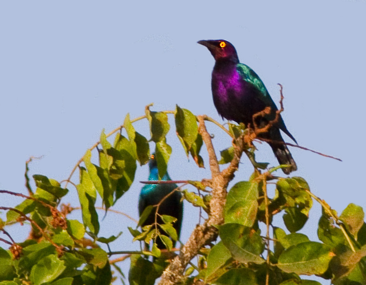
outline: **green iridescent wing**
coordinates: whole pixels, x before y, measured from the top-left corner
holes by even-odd
[[[247,82],[251,84],[259,91],[258,94],[260,94],[260,100],[262,100],[265,104],[267,106],[271,107],[272,111],[270,116],[268,117],[269,121],[274,119],[274,111],[277,111],[277,108],[274,102],[270,96],[264,84],[258,75],[248,66],[244,64],[240,63],[238,64],[237,65],[237,70],[242,78]],[[287,129],[283,120],[280,116],[278,124],[279,128],[283,131],[292,139],[296,142],[295,138],[293,137]]]
[[[261,100],[262,99],[265,102],[267,106],[269,106],[273,107],[274,103],[269,94],[264,84],[258,75],[248,66],[241,63],[237,65],[237,70],[243,79],[247,82],[255,86],[262,96]]]

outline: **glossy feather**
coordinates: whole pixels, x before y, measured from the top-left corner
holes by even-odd
[[[253,128],[253,115],[263,110],[267,107],[271,108],[270,114],[256,118],[256,125],[262,128],[275,119],[277,108],[260,77],[248,66],[239,62],[238,56],[234,46],[230,42],[223,40],[208,40],[197,42],[207,47],[216,60],[212,75],[212,91],[214,104],[218,112],[222,117],[239,123],[243,123],[247,126],[250,124]],[[295,138],[291,134],[287,129],[281,116],[277,123],[271,127],[267,133],[260,134],[260,138],[266,139],[271,147],[280,164],[286,164],[291,166],[283,169],[284,173],[288,174],[292,171],[296,170],[297,166],[281,135],[280,130],[287,134],[290,138],[296,142]]]

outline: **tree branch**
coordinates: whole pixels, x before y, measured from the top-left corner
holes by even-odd
[[[212,241],[216,240],[218,233],[216,226],[220,225],[224,223],[224,217],[223,215],[227,192],[227,186],[234,176],[234,172],[238,169],[238,165],[244,148],[243,137],[241,136],[234,141],[234,146],[235,152],[233,161],[230,164],[228,168],[221,172],[220,171],[218,162],[212,142],[211,137],[207,131],[204,121],[204,116],[197,116],[199,124],[198,130],[202,137],[208,151],[210,168],[212,177],[212,198],[210,202],[210,211],[209,218],[203,225],[199,225],[195,228],[187,242],[182,248],[178,256],[174,258],[164,272],[159,283],[161,285],[169,285],[176,284],[183,281],[184,277],[183,273],[186,267],[192,258],[196,256],[201,248]]]

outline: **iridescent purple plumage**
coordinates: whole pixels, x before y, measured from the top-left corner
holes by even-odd
[[[260,127],[266,126],[269,121],[273,121],[276,114],[277,108],[260,78],[251,68],[244,64],[240,63],[234,46],[230,43],[224,40],[209,40],[207,41],[199,41],[198,43],[206,46],[214,57],[216,61],[212,74],[212,89],[214,104],[219,114],[224,118],[248,125],[253,126],[253,115],[263,110],[267,107],[271,108],[270,114],[256,119],[256,125]],[[291,166],[283,168],[284,173],[288,174],[292,171],[296,170],[297,166],[282,138],[280,130],[284,132],[292,139],[297,142],[286,127],[281,116],[277,123],[271,127],[267,133],[263,133],[259,136],[268,142],[272,149],[280,164],[286,164]]]

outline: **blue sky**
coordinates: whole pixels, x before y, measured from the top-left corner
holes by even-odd
[[[147,3],[126,1],[36,1],[0,1],[0,92],[2,100],[0,106],[0,188],[25,193],[24,180],[25,161],[31,156],[44,156],[30,165],[30,174],[42,174],[60,181],[67,178],[78,159],[97,141],[103,127],[107,132],[122,124],[127,112],[133,118],[143,115],[145,104],[154,103],[152,110],[173,110],[176,104],[190,110],[195,114],[206,114],[222,122],[213,105],[210,84],[214,60],[208,50],[195,42],[204,39],[226,39],[235,45],[241,61],[254,69],[262,79],[275,102],[279,101],[279,82],[284,86],[285,106],[284,119],[288,128],[300,145],[341,158],[340,162],[298,149],[291,149],[299,169],[294,175],[305,177],[314,193],[326,201],[339,213],[351,202],[366,208],[366,190],[363,183],[364,163],[366,159],[364,129],[366,61],[365,18],[366,0],[302,1],[199,1],[193,2],[152,1]],[[174,147],[169,172],[173,179],[197,179],[210,176],[209,169],[198,169],[194,163],[186,159],[172,126],[168,142]],[[112,246],[112,250],[139,249],[138,243],[132,243],[126,226],[133,226],[133,222],[111,212],[102,223],[102,233],[107,236],[123,231],[122,238]],[[135,182],[130,191],[113,208],[137,218],[137,200],[141,185],[139,181],[146,180],[149,171],[147,166],[138,169]],[[187,203],[182,234],[183,243],[199,220]],[[209,125],[209,131],[215,134],[216,153],[230,145],[230,140],[216,127]],[[317,223],[321,210],[315,203],[309,223],[303,231],[315,239]],[[258,160],[277,164],[269,147],[258,143]],[[247,179],[253,169],[244,157],[235,181]],[[28,227],[9,229],[18,242],[28,235]],[[71,196],[64,201],[78,207],[76,190],[70,185]],[[1,205],[16,205],[20,200],[2,195]],[[147,122],[138,122],[135,128],[148,137]],[[80,218],[81,213],[75,212],[73,217]]]

